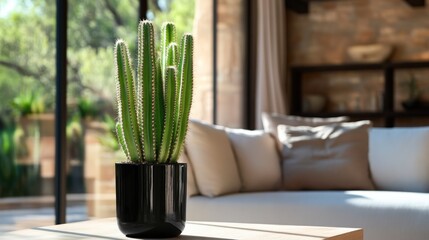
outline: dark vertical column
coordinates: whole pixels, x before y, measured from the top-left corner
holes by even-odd
[[[55,124],[55,223],[60,224],[65,223],[66,217],[66,167],[65,163],[66,143],[66,111],[67,77],[67,12],[68,14],[67,8],[68,0],[56,0],[56,93]]]
[[[250,46],[249,42],[250,36],[250,7],[251,1],[245,1],[244,4],[244,20],[243,18],[245,29],[244,28],[245,39],[244,43],[245,47],[244,60],[245,58],[244,67],[244,76],[242,80],[243,81],[242,108],[242,116],[243,118],[242,123],[244,128],[249,129],[250,127],[250,118],[249,114],[250,106],[250,76],[249,72],[250,66]]]
[[[147,18],[146,14],[148,9],[148,5],[147,1],[149,0],[139,0],[139,12],[138,17],[139,15],[139,21],[142,20],[147,19]]]
[[[303,14],[308,14],[310,9],[309,8],[309,2],[306,0],[285,0],[285,2],[286,8],[290,9],[298,13]]]
[[[245,25],[246,43],[245,60],[246,58],[245,67],[245,76],[243,88],[243,107],[244,127],[248,129],[255,129],[256,125],[255,113],[256,103],[255,101],[256,97],[256,89],[255,85],[256,83],[255,79],[256,71],[255,72],[256,58],[256,38],[254,38],[255,34],[255,22],[256,16],[255,11],[254,0],[245,2]]]
[[[394,115],[393,117],[394,109],[394,70],[392,66],[387,66],[384,71],[384,78],[385,82],[384,91],[384,95],[383,108],[385,115],[385,127],[394,127]]]
[[[213,31],[213,92],[213,113],[212,120],[213,124],[217,124],[217,72],[217,18],[218,18],[217,14],[218,2],[217,0],[213,0],[213,27],[212,25]]]

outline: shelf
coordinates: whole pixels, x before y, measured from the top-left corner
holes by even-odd
[[[309,5],[311,1],[312,2],[317,2],[332,1],[334,0],[285,0],[285,4],[286,8],[300,14],[308,14],[310,9]],[[426,5],[425,0],[404,0],[409,6],[414,7],[423,7]]]
[[[384,120],[384,127],[393,127],[395,124],[395,119],[398,118],[429,117],[429,108],[410,111],[401,110],[397,112],[394,107],[395,103],[395,83],[394,85],[395,71],[403,69],[422,68],[429,68],[429,61],[409,61],[407,62],[395,62],[373,63],[348,63],[340,65],[317,65],[295,66],[291,66],[291,114],[296,115],[312,117],[324,117],[347,116],[359,119],[369,119],[380,118]],[[303,75],[307,73],[345,71],[367,71],[369,70],[374,70],[379,71],[383,74],[384,82],[383,90],[384,94],[383,101],[383,109],[377,112],[334,112],[312,113],[306,113],[302,112],[302,88],[304,79]]]
[[[345,71],[368,70],[379,70],[395,68],[395,69],[418,68],[429,68],[429,62],[423,61],[413,61],[409,62],[396,62],[374,63],[348,63],[339,65],[339,64],[315,65],[299,65],[291,66],[291,71],[303,72],[307,73],[310,72],[314,72],[337,71]]]
[[[410,6],[415,7],[424,7],[426,2],[424,1],[426,0],[405,0]]]
[[[409,68],[428,68],[429,66],[429,62],[425,61],[414,61],[410,62],[394,62],[389,64],[394,68],[398,69]]]
[[[427,111],[417,110],[419,111],[405,111],[395,112],[393,115],[396,117],[429,117],[429,110]]]
[[[346,71],[365,70],[378,70],[383,69],[387,67],[387,64],[382,63],[370,64],[372,63],[365,64],[351,63],[347,63],[349,64],[335,65],[312,65],[292,66],[291,69],[292,71],[301,72],[315,72],[336,71]]]

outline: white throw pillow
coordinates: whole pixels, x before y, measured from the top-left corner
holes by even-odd
[[[231,145],[226,132],[223,127],[210,125],[193,120],[190,121],[189,130],[186,143],[186,150],[194,171],[194,173],[198,188],[201,194],[205,196],[212,197],[226,194],[239,192],[241,188],[241,183],[237,165]]]
[[[280,158],[277,152],[275,139],[270,134],[260,130],[253,131],[240,129],[232,129],[226,128],[227,132],[235,153],[242,182],[242,191],[267,191],[278,190],[281,186],[281,171]]]
[[[414,127],[410,128],[374,128],[370,130],[369,147],[369,159],[373,180],[378,188],[384,190],[408,191],[425,192],[429,192],[429,127]]]

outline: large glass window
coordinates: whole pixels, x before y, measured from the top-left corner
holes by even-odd
[[[53,195],[54,161],[54,127],[55,61],[55,6],[54,1],[31,0],[1,0],[0,5],[0,157],[0,231],[13,230],[19,228],[54,224]]]
[[[218,1],[217,12],[218,17],[217,24],[217,80],[218,84],[217,95],[217,123],[224,126],[240,128],[244,125],[243,115],[244,111],[243,94],[245,79],[245,53],[246,43],[245,39],[246,35],[245,28],[245,0],[236,0],[234,1]]]
[[[194,92],[194,99],[192,109],[191,117],[199,119],[210,123],[214,121],[218,124],[230,127],[243,127],[243,116],[244,110],[243,95],[245,75],[244,66],[245,34],[245,23],[244,19],[245,9],[245,1],[216,1],[217,5],[213,7],[214,1],[200,0],[195,0],[195,13],[193,29],[196,44],[194,58],[195,63],[194,68],[195,79]],[[216,51],[217,55],[216,66],[216,89],[214,89],[213,59],[214,41],[213,21],[214,7],[217,7],[216,38]],[[217,116],[212,116],[215,111]]]
[[[67,135],[67,207],[75,211],[67,211],[67,222],[80,220],[81,215],[85,218],[110,217],[115,216],[115,198],[114,163],[125,159],[119,148],[114,131],[116,114],[116,90],[115,73],[113,57],[113,48],[116,40],[121,38],[128,42],[132,56],[135,58],[136,48],[136,36],[139,4],[138,0],[93,0],[89,1],[69,0],[68,32],[68,73],[67,105],[68,115],[66,131]]]
[[[77,0],[69,0],[68,55],[68,110],[67,139],[68,143],[67,158],[67,174],[68,206],[76,211],[67,211],[67,221],[79,220],[77,213],[86,214],[88,218],[115,217],[115,186],[114,163],[126,159],[119,147],[114,131],[116,114],[116,99],[115,70],[113,64],[113,47],[116,39],[121,38],[127,41],[130,48],[130,53],[135,62],[137,53],[136,40],[139,1],[135,0],[120,1],[106,0],[83,1]],[[172,1],[149,1],[148,18],[154,22],[158,42],[160,34],[159,30],[164,21],[174,21],[176,25],[178,36],[186,32],[192,32],[194,6],[193,1],[185,0],[176,0]]]
[[[212,17],[213,1],[201,0],[153,0],[149,2],[147,16],[148,19],[153,21],[159,29],[164,21],[174,21],[177,29],[177,38],[180,39],[183,34],[188,32],[193,34],[194,38],[194,92],[191,115],[191,118],[202,120],[206,122],[212,122],[213,102],[213,52],[212,35],[213,31],[212,26]],[[157,37],[160,34],[158,30]]]
[[[210,123],[213,119],[213,42],[213,1],[195,0],[195,13],[193,27],[193,32],[195,40],[194,59],[194,98],[191,113],[191,118],[195,118]]]
[[[56,0],[0,0],[0,95],[2,99],[0,103],[0,232],[32,227],[54,224],[55,136],[55,108]],[[67,115],[66,136],[67,222],[85,220],[89,218],[115,217],[115,186],[114,163],[125,158],[118,145],[114,130],[116,114],[115,93],[115,74],[113,58],[114,41],[121,38],[128,42],[132,57],[136,57],[136,35],[140,0],[68,0],[67,55]],[[187,32],[194,34],[194,97],[191,117],[208,122],[213,121],[213,0],[148,0],[147,18],[155,23],[158,41],[160,34],[159,30],[163,22],[172,21],[176,23],[178,39]],[[232,10],[228,8],[241,8],[244,2],[219,1],[218,41],[218,123],[234,127],[241,126],[242,118],[243,50],[243,9]]]

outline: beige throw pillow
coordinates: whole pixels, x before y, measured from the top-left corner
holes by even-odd
[[[316,127],[310,127],[306,126],[296,127],[281,125],[278,128],[279,139],[283,144],[282,154],[283,160],[283,187],[288,190],[299,190],[303,189],[312,190],[339,190],[366,189],[370,190],[374,188],[370,175],[368,156],[368,133],[371,125],[369,120],[350,123],[339,123]]]
[[[266,191],[279,190],[281,186],[281,173],[280,158],[277,151],[275,139],[268,133],[266,133],[262,130],[253,131],[240,129],[226,129],[227,132],[235,153],[242,182],[242,191]]]
[[[325,118],[309,117],[305,117],[289,115],[285,115],[274,113],[267,113],[263,112],[262,115],[262,121],[265,132],[266,131],[277,135],[277,129],[278,125],[301,126],[308,126],[315,127],[335,123],[345,122],[349,120],[349,118],[345,116]]]
[[[262,119],[263,127],[265,131],[270,133],[278,139],[277,131],[278,125],[299,126],[306,126],[315,127],[335,123],[347,122],[349,118],[345,116],[327,118],[307,117],[294,116],[290,115],[285,115],[274,113],[267,113],[263,112],[262,115]],[[282,143],[278,142],[278,147],[281,152],[282,147]]]
[[[198,188],[201,194],[207,196],[212,197],[230,193],[235,193],[240,191],[241,185],[237,164],[235,160],[233,151],[227,135],[223,127],[209,125],[193,120],[190,122],[189,131],[187,137],[186,148],[189,159],[192,164]]]
[[[195,181],[195,179],[192,165],[186,153],[186,151],[183,151],[178,161],[180,163],[186,163],[187,165],[187,195],[188,197],[196,195],[199,195],[199,191]]]

